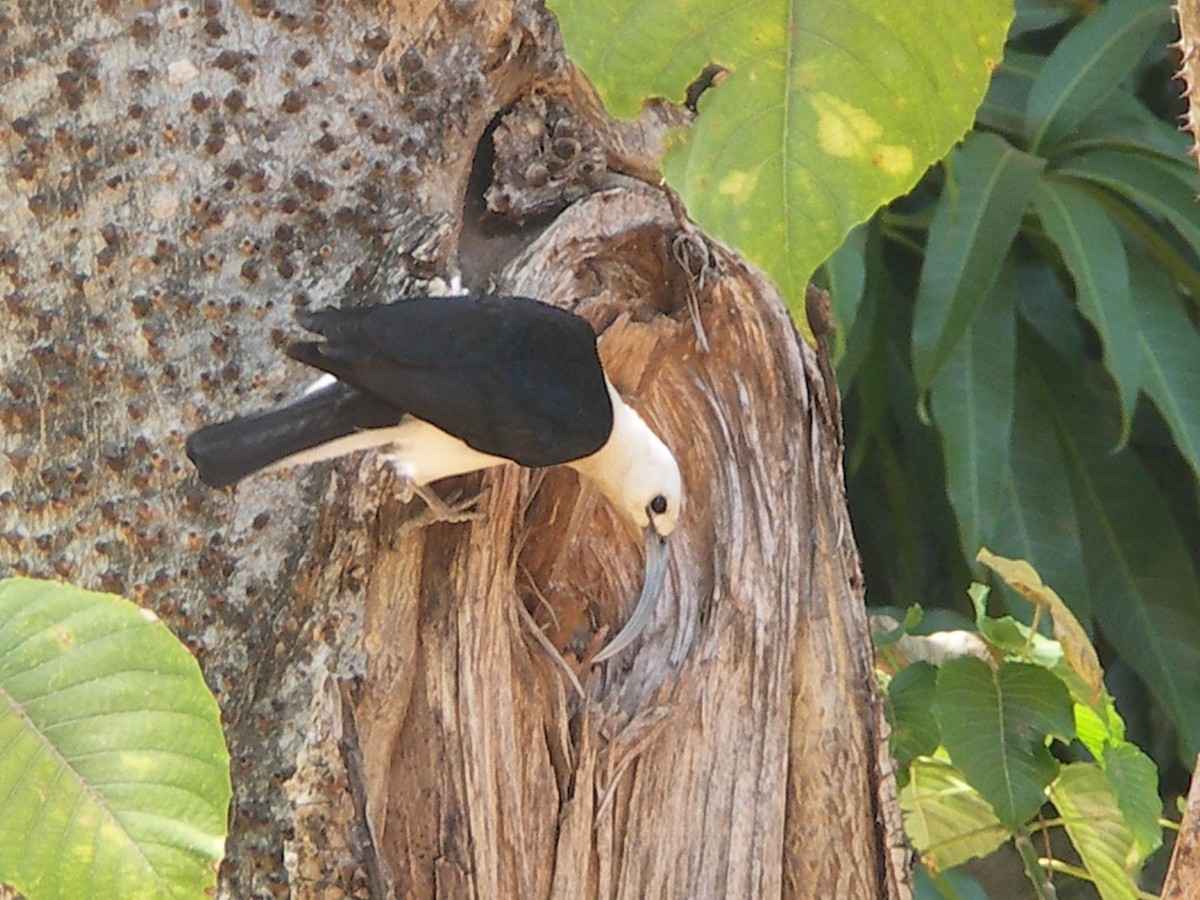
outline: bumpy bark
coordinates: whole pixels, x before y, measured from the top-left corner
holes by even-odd
[[[1175,10],[1180,30],[1180,39],[1176,47],[1180,54],[1178,77],[1183,83],[1185,97],[1188,104],[1188,111],[1183,124],[1192,137],[1191,154],[1195,159],[1200,142],[1200,101],[1197,97],[1197,87],[1200,83],[1200,0],[1176,0]]]
[[[0,571],[57,577],[126,594],[156,610],[195,651],[224,709],[233,755],[236,800],[222,886],[226,895],[663,896],[897,897],[906,893],[854,549],[843,497],[836,393],[813,350],[798,339],[776,292],[759,274],[697,232],[649,177],[656,128],[612,124],[563,57],[554,20],[534,2],[179,2],[163,8],[106,0],[97,3],[0,7],[0,180],[10,201],[0,205]],[[566,471],[499,470],[438,485],[443,496],[480,494],[478,520],[430,524],[419,503],[402,505],[387,469],[371,456],[255,480],[221,493],[200,486],[183,455],[182,441],[196,426],[291,394],[301,373],[281,355],[295,307],[388,300],[455,272],[469,285],[526,294],[574,308],[595,324],[611,378],[680,457],[687,495],[664,600],[642,642],[611,665],[590,671],[576,662],[625,619],[641,573],[639,544],[597,494]]]
[[[1161,896],[1165,900],[1183,900],[1200,895],[1200,778],[1193,776],[1184,812],[1177,835]]]

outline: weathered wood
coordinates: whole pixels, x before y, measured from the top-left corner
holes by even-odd
[[[1188,795],[1184,812],[1176,838],[1161,896],[1163,900],[1180,900],[1200,896],[1200,778],[1194,775]]]
[[[1197,92],[1200,81],[1200,0],[1176,0],[1174,7],[1180,31],[1180,39],[1177,46],[1180,56],[1177,77],[1184,83],[1184,93],[1188,106],[1188,111],[1183,124],[1192,136],[1192,154],[1194,158],[1200,145],[1200,99]]]
[[[853,539],[844,505],[835,389],[794,329],[776,292],[759,274],[681,220],[662,189],[636,181],[630,140],[584,103],[551,17],[534,3],[182,3],[166,8],[106,0],[48,7],[36,22],[18,8],[0,20],[0,183],[13,202],[0,204],[0,371],[0,574],[20,571],[123,592],[156,610],[195,650],[224,709],[234,760],[236,802],[222,888],[227,896],[364,896],[387,889],[400,897],[692,896],[898,897],[906,894]],[[298,371],[280,353],[293,307],[389,299],[457,269],[467,280],[572,306],[594,323],[612,379],[676,452],[685,475],[686,508],[662,605],[639,645],[599,670],[577,663],[627,617],[641,577],[640,544],[597,495],[566,471],[499,470],[439,485],[442,494],[480,492],[480,520],[428,525],[419,504],[401,505],[387,470],[371,457],[251,481],[224,493],[199,486],[181,450],[184,436],[199,425],[291,392]],[[554,122],[571,118],[588,168],[565,161],[544,191],[524,194],[524,177],[547,157]],[[475,152],[497,123],[508,129],[494,161]],[[516,228],[497,197],[538,211]]]

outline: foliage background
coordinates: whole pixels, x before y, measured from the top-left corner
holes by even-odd
[[[980,545],[1032,562],[1096,637],[1132,736],[1178,776],[1200,748],[1200,522],[1196,477],[1200,467],[1200,341],[1195,328],[1200,274],[1200,212],[1194,202],[1197,172],[1175,123],[1181,111],[1169,5],[1155,0],[1114,0],[1085,17],[1076,4],[1020,3],[1008,45],[971,134],[911,194],[891,204],[851,237],[825,269],[841,324],[837,366],[846,400],[849,490],[872,603],[967,608],[962,586],[981,573],[972,562]]]

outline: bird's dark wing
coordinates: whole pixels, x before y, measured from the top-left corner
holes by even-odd
[[[461,438],[472,448],[529,466],[548,466],[576,460],[601,448],[612,428],[612,409],[590,324],[572,313],[528,298],[479,296],[437,298],[421,297],[377,307],[326,310],[300,317],[301,324],[324,337],[326,341],[297,343],[287,351],[295,359],[335,375],[338,379]]]

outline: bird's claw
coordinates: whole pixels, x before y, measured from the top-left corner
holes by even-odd
[[[418,496],[425,506],[423,511],[400,521],[392,530],[392,541],[393,547],[406,533],[440,523],[464,523],[484,518],[484,513],[476,508],[483,495],[482,491],[466,498],[459,491],[452,494],[448,500],[443,500],[429,486],[417,484],[410,477],[392,468],[398,483],[397,496],[401,503],[406,505]]]
[[[484,513],[476,508],[482,496],[482,492],[463,498],[461,492],[456,492],[447,500],[442,500],[430,487],[410,484],[409,499],[414,494],[422,500],[426,507],[426,512],[413,521],[423,526],[440,522],[449,523],[460,523],[478,520],[484,518]]]

